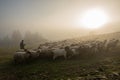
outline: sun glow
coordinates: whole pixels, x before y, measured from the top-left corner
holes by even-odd
[[[101,27],[108,22],[108,16],[103,10],[99,9],[91,9],[83,13],[82,18],[80,20],[80,25],[81,23],[83,27],[86,28],[92,29],[96,29]]]

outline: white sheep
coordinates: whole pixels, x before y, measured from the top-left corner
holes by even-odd
[[[80,53],[75,49],[71,49],[73,54],[74,55],[78,55]]]
[[[30,54],[30,57],[34,59],[39,57],[39,52],[36,50],[37,51],[33,50],[29,50]]]
[[[29,58],[30,54],[24,51],[19,52],[21,51],[17,52],[15,52],[14,57],[13,56],[15,63],[20,63],[25,61]]]
[[[53,60],[54,60],[58,57],[63,56],[66,60],[67,56],[67,51],[66,53],[65,49],[61,49],[57,48],[52,51],[53,53]]]
[[[14,61],[19,63],[22,62],[23,62],[29,59],[35,59],[39,57],[39,53],[37,49],[36,51],[34,50],[28,50],[30,51],[26,50],[19,50],[15,52],[14,57]]]
[[[76,50],[80,47],[78,46],[71,46],[70,49],[72,51],[73,55],[76,55],[80,53]]]

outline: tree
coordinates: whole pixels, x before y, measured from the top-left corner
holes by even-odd
[[[28,43],[31,43],[32,35],[33,34],[29,31],[27,31],[24,36],[24,40]]]
[[[30,44],[34,44],[39,43],[37,44],[48,41],[37,32],[36,33],[32,33],[29,31],[28,30],[25,34],[24,39],[26,43]]]
[[[19,30],[14,30],[16,31],[13,31],[11,38],[12,41],[15,45],[19,43],[23,38]]]
[[[2,46],[7,46],[7,47],[11,45],[11,40],[9,36],[8,35],[6,36],[1,40],[2,44]]]

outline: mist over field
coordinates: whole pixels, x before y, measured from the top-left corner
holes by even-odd
[[[120,80],[120,0],[0,0],[0,80]]]

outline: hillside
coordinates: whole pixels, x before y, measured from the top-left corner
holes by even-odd
[[[1,52],[2,55],[0,57],[0,80],[120,80],[120,54],[114,50],[114,52],[111,52],[107,53],[104,55],[99,54],[95,56],[87,56],[78,58],[66,59],[61,59],[61,58],[56,60],[48,59],[38,59],[27,62],[29,63],[18,64],[14,64],[13,61],[13,53],[15,49],[11,49],[6,51],[7,53],[6,55]],[[66,41],[60,41],[56,43],[58,44],[62,44],[65,42],[70,43],[70,44],[78,42],[82,40],[93,40],[97,39],[101,40],[106,39],[110,39],[114,38],[119,39],[120,33],[109,33],[111,34],[106,34],[96,35],[92,36],[92,38],[89,36],[79,38],[64,40]]]
[[[120,40],[120,32],[115,32],[113,33],[100,34],[92,35],[83,36],[75,38],[67,39],[59,42],[65,42],[66,41],[68,43],[79,43],[81,41],[96,40],[102,41],[105,40],[116,39]]]

